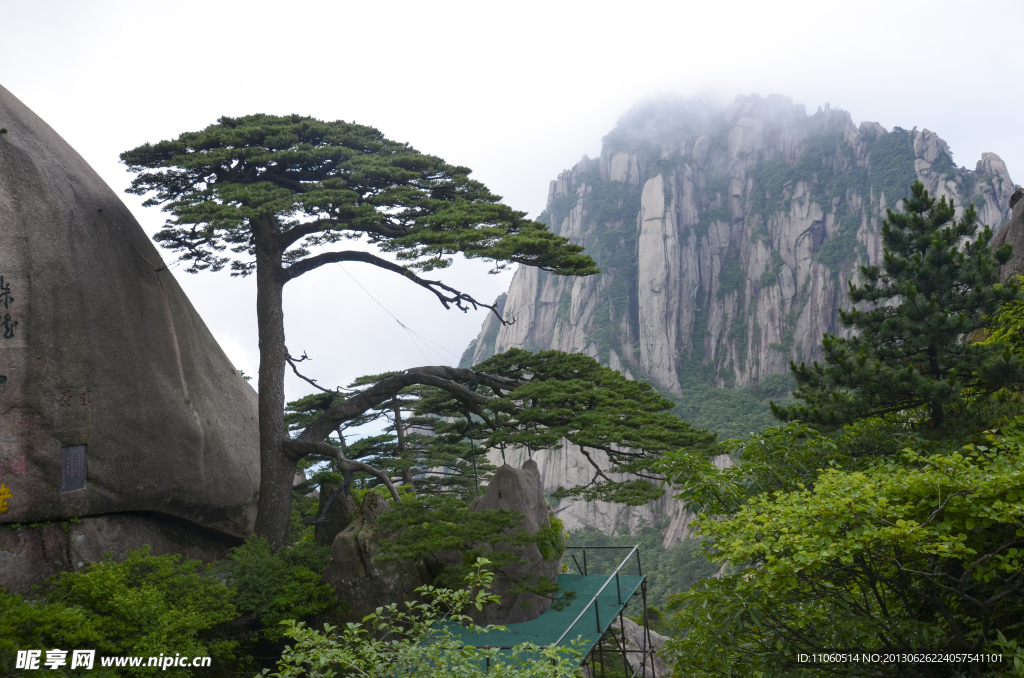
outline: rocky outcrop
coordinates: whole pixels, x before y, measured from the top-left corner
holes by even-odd
[[[1000,157],[985,152],[973,171],[954,166],[949,146],[930,130],[886,130],[876,123],[854,124],[848,113],[826,107],[810,116],[786,98],[750,96],[719,112],[686,103],[652,105],[629,112],[607,138],[600,160],[585,158],[551,183],[544,219],[554,231],[586,247],[603,272],[590,278],[563,278],[526,266],[516,271],[503,313],[517,322],[477,339],[474,358],[515,347],[583,352],[647,380],[667,391],[681,393],[683,376],[707,377],[718,387],[745,386],[786,370],[790,360],[820,359],[820,339],[824,332],[842,333],[836,311],[845,301],[845,289],[862,264],[877,263],[881,254],[880,227],[887,208],[897,208],[911,181],[919,178],[933,195],[953,200],[959,214],[973,201],[982,222],[998,229],[1010,216],[1008,200],[1015,187]]]
[[[566,531],[571,532],[586,527],[592,527],[606,534],[631,534],[644,525],[655,525],[664,520],[666,525],[662,538],[662,547],[669,548],[689,536],[692,514],[683,510],[681,503],[672,498],[670,491],[660,499],[639,507],[632,507],[600,501],[585,501],[568,498],[552,499],[554,515],[561,520]],[[515,466],[535,462],[543,491],[548,496],[559,488],[586,485],[593,479],[594,468],[573,444],[567,443],[561,447],[549,450],[537,450],[530,452],[522,448],[505,448],[504,463],[500,452],[494,451],[488,453],[488,461],[496,466],[505,463]],[[607,467],[602,451],[592,449],[591,454],[597,464]],[[716,464],[721,469],[732,462],[726,454],[715,459]],[[609,474],[614,480],[621,480],[625,478],[615,474]]]
[[[511,624],[535,619],[551,606],[552,599],[528,591],[516,592],[522,585],[539,583],[543,578],[554,584],[561,569],[561,557],[545,558],[536,544],[507,548],[519,559],[496,569],[491,592],[501,597],[500,603],[486,606],[477,621],[481,624]],[[471,512],[500,509],[518,512],[523,516],[516,528],[534,534],[550,527],[550,510],[546,502],[537,465],[534,461],[528,460],[518,469],[508,465],[501,466],[491,479],[484,494],[472,501]]]
[[[668,637],[654,631],[648,631],[649,635],[646,643],[644,636],[644,630],[641,625],[628,618],[623,617],[612,622],[611,629],[625,646],[626,651],[626,660],[629,665],[631,672],[641,669],[642,664],[646,663],[646,671],[640,671],[651,678],[666,678],[672,674],[671,670],[663,658],[658,656]],[[646,647],[653,651],[653,657],[647,657],[645,663],[643,651]]]
[[[616,636],[615,641],[605,636],[604,657],[608,666],[621,666],[622,656],[620,646],[615,642],[624,643],[626,651],[625,660],[629,667],[628,676],[635,672],[639,675],[644,675],[650,678],[668,678],[673,673],[663,658],[658,655],[668,638],[654,631],[649,631],[649,642],[645,642],[643,627],[630,619],[623,617],[620,624],[620,619],[614,619],[610,630]],[[583,678],[594,678],[594,672],[589,663],[582,667]],[[644,653],[647,648],[653,650],[653,656]],[[604,675],[599,669],[597,675]]]
[[[372,491],[365,495],[358,515],[347,528],[335,537],[331,550],[331,554],[321,579],[333,588],[339,599],[347,606],[342,622],[358,622],[379,607],[395,603],[400,605],[416,598],[415,588],[430,583],[431,576],[422,562],[402,560],[377,562],[381,541],[389,537],[378,530],[377,519],[391,509],[387,500]]]
[[[323,483],[318,496],[318,506],[316,522],[314,524],[314,533],[316,544],[323,546],[331,546],[338,534],[345,530],[352,522],[358,513],[359,508],[353,497],[340,490],[339,486],[331,483]]]
[[[1024,274],[1024,199],[1024,190],[1018,188],[1010,199],[1012,214],[1010,221],[993,237],[992,247],[996,249],[1008,243],[1012,246],[1012,255],[1010,260],[1000,267],[1000,278],[1005,281],[1011,276]]]
[[[233,537],[248,536],[254,523],[259,474],[256,394],[230,363],[137,222],[113,192],[74,150],[7,90],[0,89],[0,185],[0,484],[0,523],[33,524],[126,513],[167,517]],[[0,585],[6,585],[7,568],[0,570]]]
[[[658,102],[631,110],[605,138],[600,159],[585,158],[550,184],[547,207],[540,218],[593,256],[603,273],[586,278],[562,277],[520,266],[508,292],[503,315],[516,323],[480,333],[473,350],[475,361],[513,347],[583,352],[630,377],[643,378],[683,403],[692,395],[695,383],[756,389],[787,371],[790,360],[819,360],[822,333],[846,333],[837,321],[849,281],[856,280],[860,265],[880,262],[880,229],[888,208],[899,209],[910,184],[918,178],[933,195],[954,201],[958,215],[973,202],[983,223],[998,229],[1011,215],[1007,204],[1015,186],[997,154],[985,152],[972,171],[954,164],[949,146],[931,130],[885,129],[873,121],[855,125],[849,113],[826,106],[810,116],[785,96],[749,96],[722,110],[691,102]],[[675,535],[685,534],[688,518],[668,499],[637,509],[596,505],[565,508],[566,525],[583,524],[619,531],[653,516],[670,519]],[[564,479],[586,470],[586,463],[568,448],[536,455],[547,492],[557,487],[548,478]],[[1024,260],[1015,258],[1007,268],[1020,269]],[[1024,258],[1024,242],[1014,250]]]

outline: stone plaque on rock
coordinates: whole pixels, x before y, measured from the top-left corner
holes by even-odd
[[[61,447],[62,467],[60,492],[64,493],[86,488],[86,444]]]

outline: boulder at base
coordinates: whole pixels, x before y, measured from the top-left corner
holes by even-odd
[[[33,586],[42,584],[50,577],[62,572],[82,569],[87,563],[103,561],[108,554],[116,561],[122,560],[129,551],[149,546],[149,554],[154,556],[177,554],[206,563],[225,558],[229,549],[242,543],[240,538],[233,539],[221,533],[158,514],[119,513],[64,522],[50,522],[27,526],[15,525],[0,526],[0,585],[10,593],[29,595]]]
[[[492,592],[502,597],[500,604],[486,606],[478,623],[503,625],[528,621],[536,618],[550,607],[552,599],[526,591],[515,593],[524,584],[534,584],[545,579],[555,584],[561,568],[561,554],[550,560],[545,559],[536,543],[509,548],[523,562],[513,562],[496,570]],[[471,511],[502,509],[519,512],[524,516],[517,527],[533,534],[551,529],[550,510],[546,501],[537,464],[532,460],[527,460],[519,470],[507,464],[501,466],[492,478],[483,495],[473,500]]]
[[[365,495],[359,514],[350,525],[335,537],[322,580],[333,588],[339,599],[348,606],[342,622],[358,622],[377,608],[394,603],[401,605],[416,598],[415,588],[430,583],[431,578],[421,561],[404,560],[381,562],[374,561],[380,552],[380,542],[388,537],[377,530],[377,518],[392,509],[387,500],[375,492],[369,492]]]
[[[151,241],[115,193],[59,135],[4,88],[0,91],[0,194],[0,524],[42,524],[103,515],[163,516],[234,542],[250,534],[254,523],[259,471],[256,393],[231,364],[169,271]],[[19,560],[5,553],[0,581],[33,575],[31,559]]]
[[[649,641],[645,643],[643,627],[630,619],[624,617],[621,624],[619,618],[613,621],[611,629],[619,642],[624,644],[627,651],[625,655],[630,674],[643,675],[649,678],[666,678],[672,675],[672,671],[664,659],[659,654],[668,638],[654,631],[649,631]],[[614,642],[605,639],[605,653],[611,663],[621,661],[616,656],[618,649]],[[585,664],[582,671],[584,678],[596,678],[591,666]],[[642,665],[641,659],[644,659],[643,651],[646,646],[655,652],[653,657],[648,656]],[[599,670],[598,675],[604,675]]]
[[[332,546],[336,536],[351,524],[358,512],[359,507],[353,497],[346,493],[338,485],[330,483],[322,483],[318,498],[317,521],[314,526],[316,544],[323,546]]]

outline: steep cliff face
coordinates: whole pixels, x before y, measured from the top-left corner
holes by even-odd
[[[600,159],[585,158],[550,183],[547,208],[541,217],[556,232],[585,247],[603,271],[589,278],[564,278],[521,266],[501,304],[514,325],[500,326],[490,316],[463,360],[471,364],[513,347],[584,352],[628,376],[648,380],[679,403],[676,413],[695,424],[733,436],[770,423],[764,398],[785,396],[788,361],[819,360],[822,333],[846,334],[837,321],[849,280],[855,280],[861,265],[880,262],[880,230],[887,208],[899,209],[911,183],[918,178],[934,196],[952,200],[959,216],[972,201],[982,222],[997,230],[1010,216],[1009,199],[1015,188],[1004,163],[993,153],[985,153],[972,171],[954,165],[948,144],[928,130],[885,129],[875,122],[854,124],[849,113],[827,107],[811,115],[785,97],[741,97],[724,110],[686,102],[659,103],[631,110],[605,139]],[[569,528],[590,525],[609,533],[634,529],[641,520],[669,519],[665,546],[685,536],[690,518],[668,497],[635,510],[606,504],[562,501],[555,510]],[[592,469],[571,447],[535,454],[546,490],[589,482]]]
[[[993,153],[985,153],[973,172],[954,165],[948,145],[931,131],[886,130],[876,123],[854,124],[848,112],[826,108],[810,116],[785,97],[742,97],[723,111],[686,103],[663,103],[633,110],[606,138],[600,159],[586,158],[551,182],[546,210],[542,216],[556,232],[586,247],[603,271],[590,278],[561,278],[525,266],[516,273],[504,305],[505,316],[517,318],[513,326],[485,327],[473,348],[473,363],[512,347],[582,351],[623,372],[647,379],[667,392],[684,395],[690,382],[725,388],[749,386],[786,371],[789,360],[818,360],[822,333],[844,334],[837,321],[848,281],[855,278],[860,265],[880,261],[880,228],[887,207],[897,209],[911,182],[919,178],[933,195],[953,200],[959,211],[973,201],[982,223],[998,228],[1009,218],[1008,200],[1015,187],[1002,160]]]

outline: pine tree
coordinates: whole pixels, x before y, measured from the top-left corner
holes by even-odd
[[[150,196],[143,204],[162,207],[171,217],[154,239],[188,263],[188,273],[230,267],[234,275],[255,274],[260,355],[259,384],[260,487],[255,532],[277,548],[286,540],[294,474],[300,454],[286,448],[284,380],[287,362],[293,361],[285,344],[283,294],[286,283],[330,263],[353,262],[382,268],[433,293],[445,308],[494,308],[438,280],[419,275],[448,268],[454,254],[493,261],[496,270],[512,264],[533,265],[560,275],[592,275],[598,270],[582,249],[504,204],[481,183],[469,178],[470,169],[453,165],[389,139],[374,128],[342,121],[326,122],[307,117],[259,115],[222,119],[206,129],[121,153],[121,159],[136,176],[128,192]],[[360,247],[334,249],[356,239],[390,259]],[[338,300],[325,298],[323,311]]]
[[[837,426],[856,419],[924,407],[933,427],[943,424],[950,410],[962,404],[965,396],[986,394],[1024,380],[1023,364],[1001,343],[976,343],[965,339],[971,333],[992,328],[1002,304],[1021,298],[1020,286],[1016,280],[998,284],[998,266],[1010,258],[1012,247],[1008,244],[993,252],[990,246],[993,231],[987,226],[978,234],[977,214],[972,204],[957,220],[953,203],[932,198],[919,181],[914,183],[901,213],[888,210],[882,229],[884,253],[882,266],[861,266],[862,286],[850,282],[848,296],[854,307],[848,311],[840,310],[840,324],[855,331],[850,339],[827,334],[823,338],[824,364],[790,364],[799,386],[794,395],[804,403],[785,408],[772,403],[773,412],[782,420],[802,420],[818,425]]]
[[[388,421],[380,435],[367,437],[346,447],[347,459],[365,461],[394,480],[409,485],[417,495],[449,495],[467,503],[484,489],[496,468],[488,459],[489,450],[526,450],[530,453],[561,448],[566,441],[576,445],[593,470],[590,484],[565,489],[558,494],[638,505],[663,496],[662,477],[653,467],[663,453],[683,449],[709,457],[717,448],[715,434],[694,428],[671,413],[675,405],[644,382],[632,381],[586,355],[549,351],[535,353],[513,348],[475,366],[483,374],[507,380],[505,389],[490,383],[467,383],[467,390],[478,397],[473,402],[442,388],[417,383],[340,426],[328,442],[339,447],[344,439],[343,427],[363,425],[372,420]],[[289,403],[286,418],[290,431],[298,434],[344,398],[336,394],[320,393]],[[395,375],[391,373],[361,377],[349,386],[361,394]],[[363,472],[360,482],[373,486],[381,480]],[[326,471],[316,477],[335,484],[339,476]],[[396,419],[404,432],[404,442],[399,440]],[[411,485],[405,478],[415,476]]]

